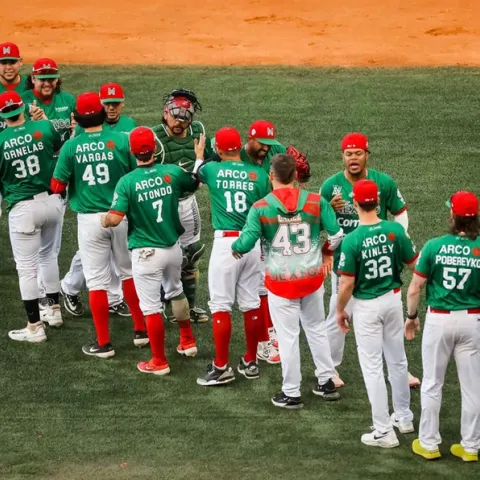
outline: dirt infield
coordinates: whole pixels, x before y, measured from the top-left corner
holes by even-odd
[[[2,15],[1,41],[13,41],[19,44],[25,61],[30,62],[39,57],[48,55],[63,63],[96,64],[264,65],[275,64],[314,66],[328,65],[349,66],[383,66],[480,65],[480,20],[474,7],[476,0],[312,0],[291,0],[287,3],[279,0],[205,0],[201,1],[145,0],[137,4],[128,0],[90,0],[66,2],[55,0],[33,7],[31,0],[16,0]]]

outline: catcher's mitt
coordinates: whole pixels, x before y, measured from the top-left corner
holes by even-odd
[[[311,176],[310,165],[307,156],[292,145],[287,147],[287,154],[291,156],[295,159],[296,163],[296,167],[297,175],[298,182],[302,184],[308,182]]]

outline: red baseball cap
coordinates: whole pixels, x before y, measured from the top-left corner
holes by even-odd
[[[56,62],[50,58],[40,58],[34,63],[32,71],[32,75],[40,79],[59,78],[60,76]]]
[[[120,103],[125,101],[125,97],[124,94],[123,89],[120,84],[116,83],[108,83],[101,86],[99,94],[101,102],[104,103]]]
[[[77,97],[76,104],[76,112],[80,115],[85,116],[94,115],[100,113],[103,109],[98,93],[94,92],[86,92],[81,94]]]
[[[348,149],[362,149],[368,152],[368,140],[366,136],[362,134],[357,132],[353,132],[348,134],[343,137],[341,147],[342,151]]]
[[[465,217],[473,217],[478,215],[479,211],[479,201],[477,197],[474,193],[467,191],[459,191],[451,196],[450,200],[446,202],[447,206],[452,209],[453,213],[458,216]]]
[[[129,138],[131,151],[135,155],[141,155],[152,154],[156,149],[155,135],[151,129],[143,126],[139,126],[134,129],[130,134]]]
[[[15,91],[6,91],[0,94],[0,118],[9,118],[13,116],[17,115],[21,113],[25,110],[25,106],[19,94]],[[6,112],[3,111],[8,109],[8,111]]]
[[[226,151],[230,151],[241,150],[242,144],[240,133],[233,127],[223,127],[217,131],[215,135],[215,144],[217,150]]]
[[[249,138],[254,138],[259,142],[266,145],[282,145],[276,139],[276,130],[275,126],[271,122],[264,120],[258,120],[253,122],[249,129]]]
[[[16,44],[9,42],[4,43],[0,44],[0,61],[3,60],[12,60],[17,61],[21,59],[20,54],[19,48]]]
[[[353,189],[353,198],[359,203],[373,203],[378,202],[378,188],[376,183],[371,180],[363,179],[355,183]]]

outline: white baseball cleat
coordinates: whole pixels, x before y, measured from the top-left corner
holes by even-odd
[[[59,303],[53,305],[48,305],[40,319],[45,323],[46,323],[51,327],[59,327],[63,325],[63,321]]]
[[[34,324],[28,323],[24,329],[17,330],[13,330],[8,333],[9,338],[13,340],[19,341],[23,341],[33,343],[39,343],[43,342],[47,340],[47,338],[44,327],[42,322],[38,322]]]
[[[398,421],[395,415],[395,413],[394,413],[390,416],[391,420],[392,426],[396,428],[403,434],[413,433],[414,431],[414,426],[412,421],[406,422],[402,422]]]
[[[378,432],[376,429],[369,433],[362,435],[361,440],[362,443],[369,446],[384,448],[393,448],[399,446],[399,442],[397,437],[393,429],[385,433]]]
[[[277,364],[281,363],[280,356],[277,349],[272,346],[268,340],[263,342],[259,342],[257,348],[257,359],[264,361],[270,364]]]

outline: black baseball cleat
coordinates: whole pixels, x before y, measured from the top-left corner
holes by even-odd
[[[314,394],[320,396],[328,401],[333,401],[339,399],[340,395],[336,389],[335,385],[332,379],[329,379],[325,384],[321,385],[317,383],[316,387],[312,390]]]
[[[131,315],[128,305],[123,301],[118,304],[114,305],[109,305],[109,313],[114,314],[125,317],[130,317]]]
[[[282,392],[272,397],[271,401],[274,406],[287,409],[298,409],[303,408],[304,405],[300,397],[289,397]]]
[[[115,352],[110,342],[106,344],[101,346],[99,346],[97,342],[87,344],[82,347],[82,350],[84,354],[101,358],[109,358],[114,356]]]
[[[60,292],[63,297],[63,303],[65,308],[71,315],[76,316],[82,316],[84,313],[84,308],[78,295],[70,295],[65,293],[60,286]]]
[[[222,369],[217,368],[212,361],[212,364],[209,364],[205,373],[203,376],[197,378],[197,384],[203,386],[211,386],[222,385],[227,384],[235,380],[234,372],[231,367],[227,365],[227,366]]]
[[[190,310],[190,317],[192,322],[195,323],[206,323],[209,321],[209,317],[206,311],[202,309],[199,307],[195,307]]]
[[[258,379],[259,377],[259,369],[258,364],[254,361],[247,363],[246,364],[243,357],[242,357],[237,367],[237,371],[248,379]]]
[[[134,345],[140,348],[149,344],[149,339],[148,335],[146,331],[134,331],[134,339],[133,341]]]

